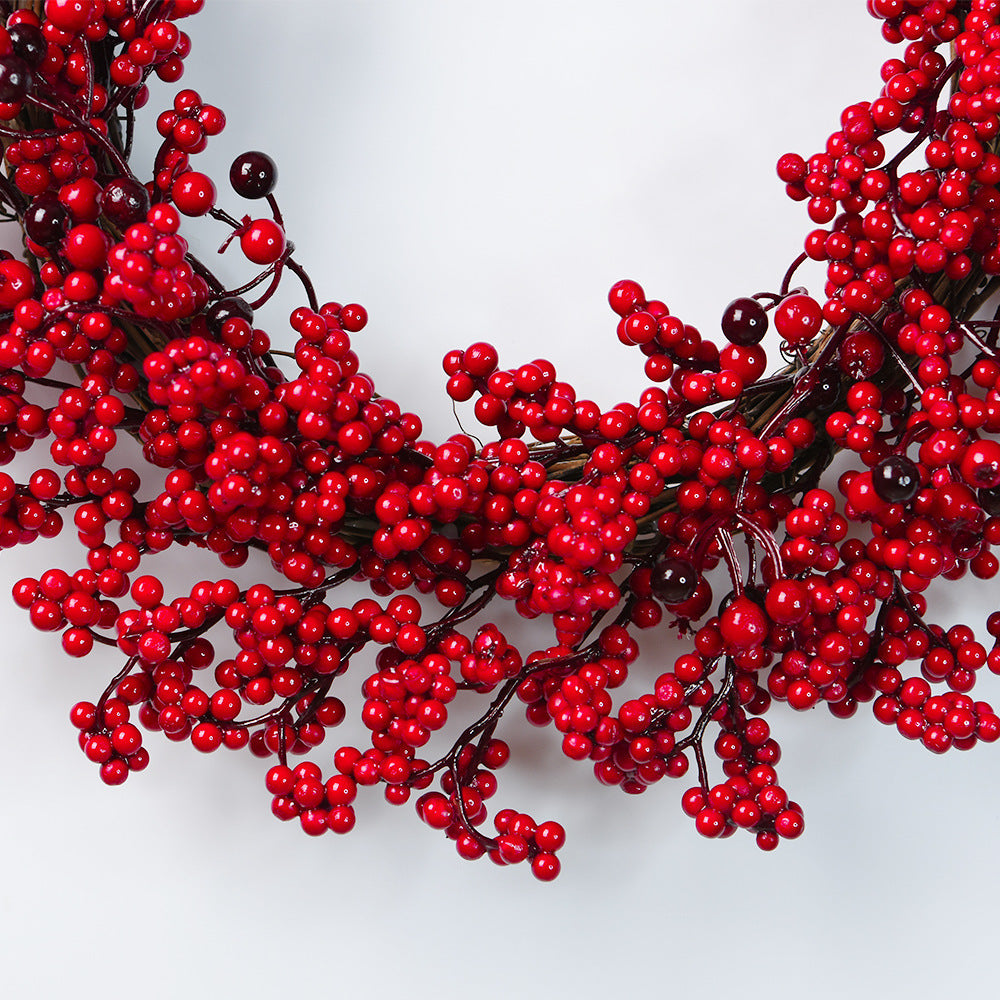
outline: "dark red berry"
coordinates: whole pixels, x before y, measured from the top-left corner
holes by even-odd
[[[145,220],[150,207],[150,199],[145,186],[127,177],[113,179],[105,186],[101,199],[101,210],[114,225],[121,229]]]
[[[700,576],[690,562],[679,558],[666,558],[659,561],[654,565],[650,579],[650,586],[655,596],[664,603],[670,605],[680,604],[688,600],[694,595]]]
[[[41,30],[34,25],[27,22],[20,22],[9,26],[8,30],[16,55],[22,58],[30,67],[35,68],[44,60],[47,50],[47,45]]]
[[[21,101],[32,87],[34,80],[33,71],[26,60],[17,55],[8,55],[0,59],[0,101],[11,103]]]
[[[68,221],[68,214],[56,195],[50,192],[45,192],[34,198],[24,216],[24,227],[30,239],[43,247],[58,243],[65,234]]]
[[[876,464],[872,471],[872,480],[875,491],[881,499],[888,503],[905,503],[911,500],[920,489],[920,473],[915,463],[903,456],[889,456]]]
[[[759,302],[751,298],[738,298],[729,303],[724,312],[721,323],[723,334],[730,343],[740,346],[750,346],[760,343],[768,328],[768,320],[766,312]]]
[[[215,333],[219,334],[225,321],[231,318],[239,318],[249,323],[253,321],[254,313],[250,306],[243,298],[236,296],[230,296],[216,301],[206,310],[205,317],[210,329]]]
[[[277,168],[271,157],[261,151],[248,151],[235,158],[231,166],[229,175],[231,185],[236,193],[244,198],[254,200],[263,198],[270,194],[274,188],[277,180]]]

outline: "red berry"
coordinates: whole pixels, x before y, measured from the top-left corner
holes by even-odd
[[[285,251],[286,245],[284,233],[276,223],[268,219],[258,219],[250,224],[241,234],[240,242],[244,255],[251,261],[260,265],[270,265],[279,260]]]
[[[179,211],[189,216],[200,216],[205,214],[214,206],[216,198],[216,189],[210,178],[201,172],[188,171],[178,176],[171,187],[171,196]]]
[[[784,298],[776,309],[774,316],[774,324],[777,331],[789,344],[798,345],[810,342],[819,331],[823,318],[822,311],[818,303],[808,295],[796,294]]]
[[[764,613],[756,602],[745,596],[740,596],[735,598],[723,612],[720,621],[720,630],[725,641],[735,649],[748,649],[760,645],[767,636],[767,623]]]

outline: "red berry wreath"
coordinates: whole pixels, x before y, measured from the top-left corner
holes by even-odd
[[[554,729],[566,756],[593,768],[597,781],[637,794],[666,777],[687,779],[681,807],[708,838],[749,830],[765,851],[803,832],[802,811],[778,781],[779,748],[766,719],[774,700],[847,718],[867,702],[878,720],[936,753],[1000,739],[1000,717],[973,693],[981,669],[1000,674],[1000,611],[988,619],[985,635],[932,623],[924,593],[934,579],[995,578],[1000,537],[1000,318],[979,316],[1000,275],[1000,0],[867,0],[898,56],[883,64],[881,91],[846,109],[821,153],[782,156],[777,172],[814,227],[775,291],[735,299],[723,311],[719,346],[627,279],[610,290],[618,340],[641,353],[648,384],[637,400],[605,409],[580,397],[545,359],[502,368],[495,348],[483,342],[446,354],[447,395],[470,405],[479,427],[436,444],[422,438],[420,419],[377,392],[352,345],[368,321],[363,306],[322,301],[285,234],[272,158],[254,150],[236,158],[226,182],[250,212],[224,210],[216,183],[191,162],[225,126],[224,112],[183,89],[155,120],[162,142],[153,163],[134,163],[133,135],[153,78],[176,83],[191,41],[176,23],[200,10],[203,0],[51,0],[3,5],[6,28],[0,30],[0,136],[4,142],[3,211],[23,229],[25,254],[0,261],[0,463],[45,440],[49,455],[24,484],[0,472],[0,544],[7,547],[59,534],[69,517],[87,554],[81,567],[53,568],[13,588],[35,628],[61,633],[65,653],[83,658],[99,644],[120,650],[122,667],[95,698],[70,712],[83,751],[109,785],[148,765],[143,729],[206,752],[246,748],[265,761],[273,814],[313,835],[352,830],[358,792],[368,785],[452,839],[461,857],[528,864],[543,881],[557,876],[564,829],[508,808],[487,812],[511,749],[500,736],[521,705],[529,723]],[[206,548],[227,568],[259,563],[259,583],[243,588],[222,573],[171,596],[143,559],[180,546]],[[243,254],[252,277],[227,289],[185,238],[185,217],[210,216],[226,231],[221,251]],[[277,351],[256,320],[282,280],[300,288],[292,351]],[[549,626],[548,644],[535,650],[491,621],[501,600]],[[675,629],[688,647],[668,669],[638,658],[638,631]],[[120,434],[136,436],[158,486],[151,490],[114,456]],[[364,703],[350,744],[329,736],[348,716],[342,696],[361,688]],[[821,297],[794,286],[796,270],[808,258],[827,267]],[[771,325],[782,339],[783,366],[768,376],[762,340]],[[631,673],[646,693],[624,700],[615,693]],[[475,705],[470,725],[449,722],[453,707]],[[368,597],[342,597],[350,580],[367,584]]]

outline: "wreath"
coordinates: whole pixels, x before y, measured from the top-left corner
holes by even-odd
[[[362,305],[326,301],[295,253],[276,198],[277,165],[264,151],[237,156],[223,185],[192,166],[226,118],[192,89],[179,89],[166,109],[150,108],[150,81],[179,82],[191,39],[177,24],[201,10],[203,0],[6,0],[0,39],[0,208],[23,232],[24,253],[0,260],[0,464],[45,442],[25,483],[0,471],[0,545],[10,547],[76,530],[83,565],[52,568],[15,584],[13,600],[73,658],[111,646],[122,668],[70,714],[82,751],[111,786],[148,766],[144,730],[207,752],[244,749],[264,760],[272,813],[315,836],[352,830],[358,793],[379,794],[452,839],[461,858],[527,865],[543,881],[559,874],[562,825],[489,804],[512,749],[503,736],[517,714],[552,731],[566,757],[633,795],[666,778],[684,779],[680,806],[706,838],[749,831],[764,851],[803,833],[803,812],[779,781],[780,748],[767,721],[775,703],[850,718],[866,705],[878,721],[937,754],[1000,739],[1000,716],[973,693],[981,670],[1000,674],[1000,611],[984,627],[935,625],[925,592],[933,580],[994,579],[1000,566],[1000,316],[982,312],[1000,281],[1000,0],[867,0],[896,56],[883,63],[879,93],[846,108],[821,152],[781,156],[776,173],[810,220],[802,248],[772,291],[734,299],[722,312],[719,337],[707,338],[632,280],[617,281],[608,297],[618,340],[636,353],[647,383],[639,398],[604,409],[579,395],[546,359],[505,367],[493,346],[481,341],[444,356],[447,395],[471,411],[477,425],[437,443],[424,438],[419,417],[378,392],[354,348],[369,319]],[[169,595],[146,558],[195,546],[217,556],[221,573]],[[214,219],[223,234],[220,252],[242,256],[250,277],[229,289],[185,235],[197,217]],[[279,349],[257,323],[280,284],[297,288],[290,350]],[[672,664],[643,662],[636,636],[645,629],[674,630],[686,644]],[[540,647],[495,623],[503,601],[549,628]],[[154,114],[161,143],[153,162],[135,163],[132,140],[141,114]],[[826,267],[822,295],[798,286],[796,274],[808,259]],[[115,453],[123,433],[142,443],[143,479]],[[349,743],[335,735],[359,686],[363,705]],[[769,373],[762,341],[770,328],[781,338],[782,365]],[[226,572],[246,564],[259,582],[242,588]],[[646,692],[626,699],[619,690],[630,675]]]

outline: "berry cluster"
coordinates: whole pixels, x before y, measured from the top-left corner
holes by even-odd
[[[531,724],[554,728],[568,759],[589,762],[598,781],[636,795],[666,777],[689,777],[681,808],[708,838],[748,830],[765,851],[803,832],[802,811],[779,782],[780,748],[765,717],[776,700],[800,711],[822,704],[844,719],[869,702],[877,719],[936,753],[1000,739],[1000,716],[971,694],[982,668],[1000,674],[1000,612],[988,620],[989,649],[969,626],[930,623],[925,592],[934,579],[995,578],[1000,537],[1000,318],[977,318],[1000,276],[1000,0],[867,0],[888,41],[906,46],[883,66],[880,93],[848,108],[820,154],[782,156],[777,171],[814,226],[777,291],[736,298],[723,312],[718,345],[626,279],[609,292],[620,342],[641,352],[649,387],[606,411],[577,393],[544,358],[503,369],[495,348],[482,342],[446,355],[447,394],[493,433],[484,444],[462,432],[437,445],[422,438],[420,419],[376,391],[351,343],[369,321],[360,304],[321,303],[284,232],[274,160],[257,150],[236,158],[227,180],[236,196],[267,207],[237,218],[218,206],[217,184],[190,162],[225,125],[224,113],[187,88],[156,119],[162,143],[151,165],[130,162],[135,113],[150,101],[149,80],[178,81],[191,43],[175,22],[198,11],[203,0],[45,0],[44,6],[6,0],[0,36],[0,202],[23,231],[29,258],[0,260],[0,463],[45,441],[50,459],[21,483],[0,472],[0,546],[58,535],[70,510],[86,564],[19,581],[13,595],[37,629],[61,633],[64,651],[82,658],[98,644],[118,649],[125,664],[98,697],[71,710],[83,751],[109,785],[148,765],[142,729],[208,752],[244,748],[271,763],[265,781],[274,814],[313,835],[352,830],[359,789],[370,785],[450,838],[461,857],[528,866],[543,881],[557,876],[564,829],[508,808],[488,813],[511,748],[496,732],[518,700]],[[171,597],[143,561],[177,546],[207,549],[226,567],[259,566],[261,581],[245,589],[226,578],[194,582],[188,593]],[[239,288],[226,288],[187,243],[184,217],[214,218],[253,271]],[[276,350],[256,318],[288,273],[301,284],[303,304],[290,315],[292,350]],[[689,642],[668,670],[649,671],[639,658],[638,631],[670,626]],[[495,599],[551,626],[550,644],[532,650],[488,619]],[[363,700],[356,735],[330,751],[321,748],[358,686]],[[149,488],[132,469],[113,467],[120,432],[141,441]],[[822,298],[791,285],[804,259],[827,265]],[[787,365],[768,377],[762,339],[773,324]],[[480,706],[471,723],[444,737],[456,704]],[[617,691],[632,673],[646,693],[624,700]],[[826,472],[838,452],[852,461],[834,483]],[[351,580],[368,588],[360,600],[337,597]],[[891,158],[883,140],[903,136]],[[722,774],[711,777],[706,743]]]

